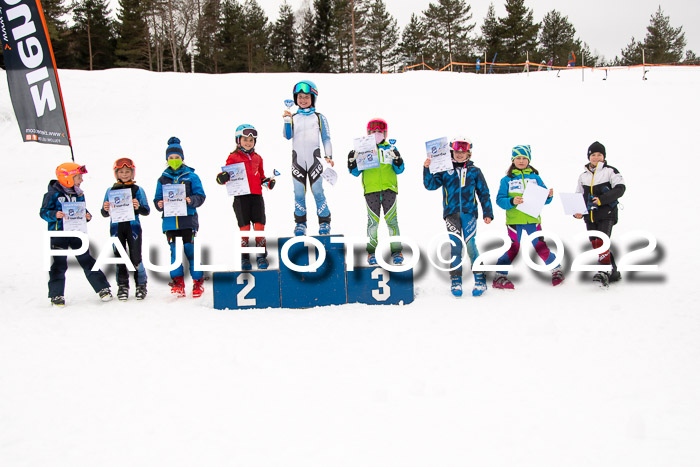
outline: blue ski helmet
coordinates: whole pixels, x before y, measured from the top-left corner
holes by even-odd
[[[235,140],[237,145],[240,146],[240,136],[253,137],[256,141],[258,135],[257,131],[253,125],[247,124],[241,124],[236,128],[235,135]]]
[[[310,94],[312,102],[312,107],[315,107],[316,99],[318,95],[318,89],[314,82],[307,80],[298,82],[294,87],[293,90],[294,103],[298,106],[297,99],[297,95],[300,93]]]

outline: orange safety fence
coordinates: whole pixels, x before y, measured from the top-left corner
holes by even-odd
[[[602,66],[598,67],[582,66],[562,66],[550,65],[534,62],[512,63],[506,63],[484,62],[478,63],[452,62],[437,71],[443,71],[455,66],[468,66],[473,67],[480,66],[511,67],[520,67],[524,68],[528,66],[531,68],[539,69],[548,68],[546,69],[565,70],[569,69],[574,70],[588,69],[592,70],[631,69],[629,68],[648,67],[664,67],[668,66],[677,67],[698,67],[700,65],[686,64],[652,64],[648,63],[644,64],[617,66]],[[433,71],[436,71],[425,63],[404,67],[403,72],[416,67],[423,66],[428,68]]]

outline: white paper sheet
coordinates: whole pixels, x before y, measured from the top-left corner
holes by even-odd
[[[565,215],[584,214],[588,212],[582,193],[559,193],[559,197],[562,203]]]
[[[330,167],[325,167],[325,168],[321,175],[330,185],[335,185],[336,181],[337,183],[338,176],[337,172],[332,168]]]
[[[526,185],[522,196],[523,200],[523,203],[516,206],[516,209],[524,213],[536,218],[540,216],[541,211],[545,204],[549,193],[549,189],[540,186],[535,183],[526,183]]]
[[[245,165],[242,161],[238,163],[232,164],[222,167],[222,171],[228,172],[230,176],[230,180],[225,185],[229,196],[233,196],[246,195],[251,193],[246,170]]]
[[[430,173],[433,174],[450,170],[454,168],[451,158],[449,144],[447,136],[439,139],[432,140],[425,143],[428,157],[430,157],[431,161],[429,168]]]
[[[85,202],[64,202],[62,205],[62,212],[64,213],[63,222],[63,231],[79,231],[87,234],[86,206]]]
[[[186,193],[186,188],[184,184],[167,184],[162,186],[163,191],[164,211],[164,216],[166,217],[187,216]]]
[[[109,191],[108,195],[110,207],[109,211],[110,217],[112,223],[117,223],[131,221],[135,220],[135,216],[131,189],[117,189]]]
[[[355,156],[358,168],[361,171],[369,169],[376,168],[380,166],[379,158],[377,152],[377,147],[374,135],[370,135],[363,137],[354,139],[353,143],[355,152]]]

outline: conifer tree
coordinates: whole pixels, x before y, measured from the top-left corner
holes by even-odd
[[[69,39],[70,31],[63,17],[69,13],[70,8],[64,4],[64,0],[44,0],[41,2],[43,9],[44,15],[56,62],[57,68],[68,68],[73,66],[73,61],[69,51]]]
[[[331,44],[332,10],[332,4],[331,0],[314,0],[314,5],[313,22],[310,33],[304,45],[306,50],[306,54],[302,69],[302,71],[323,73],[331,71]]]
[[[364,40],[364,51],[363,56],[365,59],[365,70],[372,72],[379,71],[380,73],[396,64],[395,53],[398,40],[398,30],[397,21],[387,12],[385,4],[383,0],[372,0],[367,16],[367,21],[361,33]]]
[[[665,16],[660,6],[651,18],[643,45],[646,62],[658,64],[665,63],[672,63],[681,61],[683,57],[683,53],[686,46],[686,41],[682,26],[675,28],[671,26],[669,16]]]
[[[398,50],[404,65],[409,66],[423,62],[423,48],[425,47],[426,37],[424,26],[416,15],[412,14],[408,24],[405,27],[401,36],[401,41],[398,46]]]
[[[469,35],[476,25],[468,22],[472,19],[471,6],[466,4],[464,0],[438,0],[437,4],[429,4],[428,9],[423,12],[430,37],[441,38],[443,48],[446,52],[447,58],[455,61],[466,60],[471,53],[472,41]]]
[[[225,73],[240,72],[247,71],[246,62],[247,51],[240,45],[245,43],[244,20],[244,9],[242,5],[235,0],[224,0],[221,7],[221,21],[217,41],[221,56],[221,72]]]
[[[73,7],[73,20],[74,24],[71,30],[71,51],[75,58],[75,65],[79,68],[90,70],[112,68],[114,64],[116,42],[113,25],[106,0],[79,0]]]
[[[525,62],[528,52],[532,54],[537,50],[537,38],[540,24],[534,23],[532,10],[528,9],[524,4],[524,0],[506,0],[505,7],[507,14],[504,18],[499,18],[499,23],[502,33],[502,54],[499,50],[499,60],[504,62],[515,63]]]
[[[119,0],[119,8],[117,14],[118,23],[116,24],[117,34],[116,50],[115,51],[116,58],[115,65],[123,67],[149,69],[150,65],[149,54],[149,47],[148,26],[146,22],[146,15],[142,5],[144,3],[140,0]]]
[[[500,49],[502,45],[502,30],[495,12],[495,8],[492,2],[488,9],[481,29],[482,35],[478,43],[482,50],[487,56],[487,61],[491,61],[495,55]]]
[[[581,50],[580,44],[576,44],[575,35],[576,31],[573,25],[569,22],[568,17],[564,16],[556,10],[552,10],[545,15],[542,22],[542,28],[540,34],[540,54],[542,59],[546,61],[552,59],[554,65],[559,66],[566,66],[568,54],[571,50]]]
[[[298,34],[295,28],[295,20],[293,11],[290,5],[286,1],[280,6],[278,20],[271,26],[271,34],[269,46],[269,55],[273,67],[273,71],[296,71],[296,62]]]
[[[205,0],[198,3],[201,8],[195,36],[195,45],[196,49],[195,56],[196,70],[212,73],[218,73],[219,70],[220,52],[217,41],[217,32],[219,28],[219,24],[221,12],[221,0]]]
[[[246,0],[244,7],[244,18],[242,30],[244,35],[245,53],[247,69],[248,72],[261,71],[265,71],[265,65],[267,60],[266,55],[269,39],[269,30],[268,19],[263,10],[256,0]]]

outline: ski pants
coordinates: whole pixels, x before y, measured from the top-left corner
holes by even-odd
[[[516,224],[512,225],[507,225],[508,233],[512,243],[508,251],[501,256],[497,261],[497,265],[510,265],[518,254],[520,247],[521,238],[524,232],[529,235],[542,230],[540,224]],[[546,265],[550,264],[555,260],[555,256],[551,252],[545,241],[540,237],[536,237],[532,242],[536,252]],[[505,275],[508,271],[497,271]]]
[[[370,240],[366,248],[368,253],[374,253],[378,243],[378,228],[382,208],[384,212],[384,217],[391,236],[396,236],[400,235],[397,214],[397,193],[388,189],[382,191],[365,194],[365,198],[367,210],[367,235]],[[391,252],[402,252],[402,246],[400,242],[391,242]]]
[[[67,270],[67,256],[53,256],[49,273],[48,292],[49,298],[65,295],[65,273]],[[83,270],[87,279],[95,292],[99,291],[110,286],[110,285],[104,274],[101,270],[93,271],[91,270],[96,261],[90,254],[89,249],[84,253],[75,257]],[[78,237],[56,237],[51,239],[51,250],[58,250],[79,249],[83,243]]]
[[[479,255],[475,240],[477,220],[476,217],[470,214],[457,212],[450,214],[445,218],[446,226],[449,233],[454,235],[463,240],[466,245],[467,252],[471,265]],[[451,247],[451,254],[454,258],[451,263],[451,267],[459,266],[450,271],[450,276],[462,277],[462,242],[457,239],[451,239],[453,243]]]
[[[316,205],[319,223],[330,223],[331,215],[324,192],[321,174],[323,170],[319,157],[315,157],[313,165],[307,170],[298,165],[296,161],[296,153],[293,151],[293,161],[292,168],[295,204],[294,216],[296,223],[304,223],[307,221],[306,198],[306,185],[307,177]]]
[[[593,222],[591,222],[584,217],[586,225],[587,231],[595,230],[603,232],[610,238],[615,221],[614,219],[604,219]],[[598,255],[598,263],[602,265],[611,265],[612,267],[611,274],[617,270],[613,255],[609,249]],[[594,249],[600,247],[603,243],[602,239],[595,237],[588,237]]]
[[[185,255],[188,261],[190,274],[193,280],[200,280],[203,276],[203,271],[194,270],[194,245],[193,243],[195,234],[192,229],[182,229],[180,230],[171,230],[165,232],[170,247],[171,255],[171,264],[174,263],[176,255],[175,240],[177,237],[181,237],[183,241],[183,246]],[[184,267],[182,263],[175,269],[170,272],[171,278],[182,277],[184,276]]]
[[[134,273],[134,280],[136,285],[145,285],[147,282],[147,275],[142,260],[142,234],[133,230],[130,222],[123,222],[118,224],[117,237],[127,253],[131,262],[137,270]],[[118,264],[116,268],[117,272],[116,276],[118,286],[129,286],[129,272],[127,268],[124,264]],[[116,248],[114,248],[115,255],[118,255]]]

